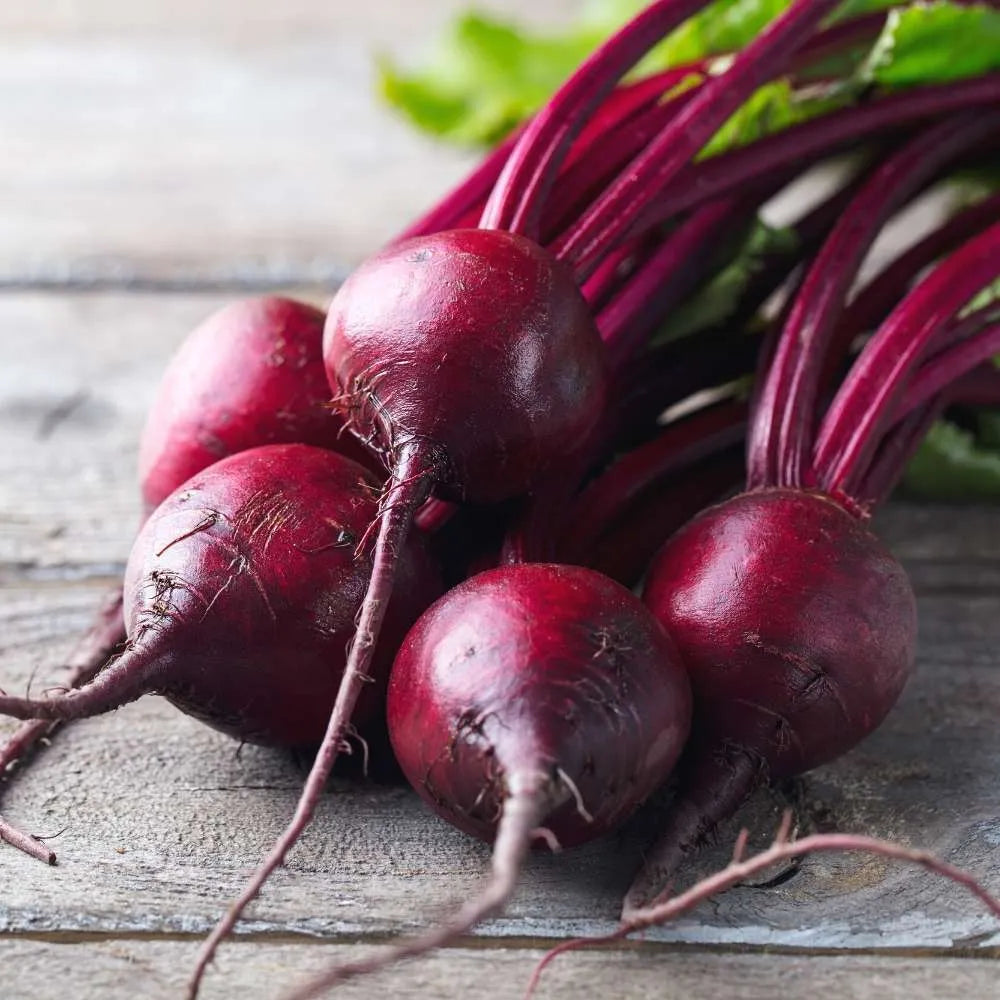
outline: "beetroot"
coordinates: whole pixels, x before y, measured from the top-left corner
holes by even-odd
[[[403,772],[432,809],[465,832],[495,842],[492,875],[482,892],[439,928],[372,959],[332,969],[294,995],[313,996],[337,982],[438,947],[504,906],[534,835],[566,847],[581,844],[617,827],[669,776],[689,730],[691,706],[688,682],[670,637],[629,590],[590,569],[552,564],[521,564],[483,572],[455,588],[429,608],[410,631],[392,666],[388,705],[390,736]]]
[[[777,489],[744,494],[704,512],[678,532],[651,567],[643,597],[661,621],[670,623],[674,635],[683,636],[684,658],[699,705],[699,738],[758,748],[774,778],[796,775],[842,755],[882,721],[902,690],[915,656],[916,602],[904,569],[862,522],[823,494]]]
[[[579,287],[600,274],[590,289],[600,303],[613,303],[632,266],[678,258],[682,245],[698,249],[711,245],[732,215],[744,221],[761,189],[759,174],[726,179],[722,198],[683,224],[687,242],[679,240],[661,258],[651,246],[664,235],[655,215],[661,202],[677,197],[687,166],[730,115],[765,81],[782,72],[837,0],[797,0],[720,73],[709,76],[628,165],[596,167],[614,171],[592,203],[573,207],[577,216],[547,249],[546,215],[554,182],[591,114],[646,51],[702,3],[695,0],[657,0],[589,59],[513,144],[476,229],[455,228],[395,244],[361,266],[337,293],[327,320],[323,350],[337,406],[351,430],[382,456],[391,473],[372,532],[375,542],[373,570],[343,680],[324,739],[291,822],[203,946],[188,991],[192,997],[217,946],[308,824],[354,712],[393,587],[397,558],[418,507],[430,496],[491,504],[533,493],[555,495],[560,474],[574,487],[588,472],[594,439],[601,436],[608,375],[596,328]],[[643,337],[635,323],[660,282],[652,280],[637,293],[617,300],[628,320],[615,324],[615,368],[623,368]],[[468,210],[496,161],[457,200]],[[794,165],[798,157],[787,149],[779,167]],[[823,150],[836,141],[824,136]]]
[[[824,494],[785,489],[767,489],[741,495],[703,512],[674,536],[657,557],[647,577],[644,598],[656,616],[678,640],[695,695],[696,717],[683,794],[671,814],[668,830],[629,897],[625,908],[635,905],[653,884],[661,887],[686,853],[702,842],[759,781],[796,775],[839,757],[875,729],[893,707],[913,667],[916,637],[916,602],[904,569],[858,519]]]
[[[535,243],[509,232],[459,229],[397,244],[368,260],[348,278],[331,305],[323,346],[331,381],[340,390],[339,405],[352,431],[373,445],[392,468],[404,457],[424,475],[423,488],[460,500],[495,502],[523,493],[559,456],[578,447],[600,418],[604,397],[604,356],[593,320],[570,274]]]
[[[305,748],[320,743],[343,669],[346,647],[371,568],[370,559],[358,554],[358,542],[375,515],[378,484],[364,469],[341,455],[304,445],[271,445],[239,453],[209,467],[167,498],[146,521],[129,556],[124,589],[128,645],[124,654],[84,687],[43,699],[0,697],[0,712],[23,718],[74,718],[108,711],[149,692],[163,694],[185,711],[243,741]],[[388,612],[385,636],[358,718],[360,722],[376,714],[391,658],[407,627],[438,590],[434,572],[417,536],[399,554],[404,587]]]
[[[142,497],[149,512],[192,476],[230,454],[267,444],[302,443],[342,450],[356,459],[364,453],[350,437],[342,434],[342,425],[333,412],[320,349],[325,313],[309,305],[281,297],[273,296],[236,301],[211,315],[187,336],[167,367],[150,410],[140,444],[139,474]]]
[[[480,573],[451,591],[422,616],[398,653],[392,670],[388,706],[390,737],[404,773],[429,805],[461,830],[492,840],[512,790],[540,776],[545,789],[536,816],[566,848],[590,840],[618,826],[670,772],[686,736],[691,711],[687,680],[668,636],[626,589],[590,569],[550,564],[522,564]]]
[[[851,282],[882,221],[948,161],[997,127],[997,116],[965,116],[927,130],[877,168],[850,203],[803,280],[751,414],[746,493],[704,512],[667,543],[649,571],[645,599],[676,641],[693,680],[696,738],[686,758],[679,795],[665,830],[626,897],[625,916],[651,898],[657,904],[684,854],[704,841],[761,780],[798,774],[843,754],[876,728],[892,707],[912,669],[916,637],[915,601],[904,571],[865,526],[873,504],[901,474],[913,428],[925,425],[927,395],[942,388],[920,365],[954,379],[989,356],[999,340],[988,328],[989,310],[958,320],[970,300],[1000,274],[1000,222],[969,241],[921,281],[890,315],[862,351],[827,409],[818,412],[822,381],[846,340],[836,329]],[[980,336],[968,330],[978,317],[986,329]]]

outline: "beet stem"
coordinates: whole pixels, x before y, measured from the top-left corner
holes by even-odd
[[[625,276],[631,268],[636,266],[635,262],[647,249],[640,239],[617,248],[606,255],[594,272],[580,287],[581,292],[594,313],[599,314],[609,303],[612,297],[625,285],[629,278]]]
[[[79,687],[89,682],[101,669],[110,657],[125,641],[121,591],[117,591],[105,599],[92,626],[76,645],[67,662],[69,673],[64,682],[71,688]],[[0,749],[0,778],[4,777],[6,772],[58,726],[58,720],[30,720],[21,725]],[[19,830],[0,816],[0,840],[49,865],[54,865],[57,860],[56,854],[38,839]]]
[[[660,0],[640,13],[608,40],[579,67],[526,128],[508,159],[500,178],[488,201],[480,223],[481,228],[506,229],[536,239],[541,208],[573,140],[580,132],[588,118],[626,72],[670,31],[706,5],[707,0]]]
[[[945,333],[950,344],[928,359],[913,378],[897,408],[897,423],[886,435],[867,472],[859,477],[858,502],[862,509],[871,508],[882,502],[891,494],[923,439],[947,405],[961,395],[963,377],[1000,352],[1000,313],[995,305],[985,307],[955,322]]]
[[[655,103],[630,118],[608,129],[597,145],[587,155],[563,170],[545,205],[540,234],[546,242],[556,241],[564,231],[576,224],[577,216],[616,179],[620,172],[668,125],[671,120],[693,97],[703,84],[699,83],[663,102]],[[679,75],[673,82],[680,83],[688,74]],[[697,66],[692,72],[700,72]],[[670,87],[664,87],[665,94]]]
[[[954,324],[957,342],[943,349],[927,360],[908,386],[898,407],[899,417],[903,418],[916,408],[924,406],[939,393],[958,381],[960,377],[990,359],[1000,351],[1000,309],[995,305],[973,313]],[[966,331],[972,334],[958,340],[958,331]]]
[[[658,486],[673,487],[670,482],[707,457],[713,456],[742,441],[746,425],[746,408],[744,404],[730,402],[706,409],[668,426],[653,440],[626,453],[581,492],[569,510],[568,519],[564,508],[560,555],[571,562],[584,561],[596,541],[612,527],[645,492]]]
[[[913,412],[887,435],[859,488],[858,505],[862,510],[872,510],[886,500],[897,485],[909,462],[916,453],[923,440],[948,403],[944,393]]]
[[[809,486],[814,472],[809,466],[813,444],[816,398],[830,345],[851,286],[866,255],[888,217],[937,174],[945,164],[995,130],[994,116],[958,116],[925,130],[877,168],[855,196],[812,263],[790,311],[754,412],[747,445],[748,489],[770,486]]]
[[[369,667],[393,589],[398,554],[405,543],[416,510],[426,499],[437,477],[438,466],[435,455],[428,456],[425,446],[418,442],[405,445],[398,450],[391,481],[383,496],[377,522],[379,526],[369,587],[361,607],[355,636],[328,725],[291,820],[259,866],[244,890],[228,909],[201,947],[186,995],[191,1000],[197,996],[201,981],[219,946],[233,929],[246,908],[256,897],[274,870],[283,864],[288,851],[295,845],[311,820],[333,767],[348,734],[352,715],[365,683],[369,682]]]
[[[285,995],[284,1000],[310,1000],[343,981],[375,972],[398,961],[416,957],[446,945],[470,931],[474,926],[503,908],[515,888],[535,830],[547,815],[573,795],[557,773],[555,780],[539,768],[511,774],[494,845],[491,873],[479,894],[462,905],[456,914],[428,932],[392,946],[384,952],[369,959],[334,965],[308,982]]]
[[[640,347],[659,319],[677,305],[697,284],[711,260],[708,251],[733,224],[735,216],[742,225],[746,207],[736,199],[728,198],[705,204],[681,224],[676,231],[664,239],[660,247],[598,315],[597,322],[608,351],[612,370],[617,373]]]
[[[604,253],[622,239],[651,204],[659,199],[674,179],[759,85],[780,74],[825,15],[837,6],[838,0],[798,0],[771,22],[733,60],[727,71],[707,81],[670,121],[651,144],[623,172],[616,183],[591,205],[578,224],[552,248],[557,257],[569,263],[578,274],[585,276]]]
[[[1000,221],[948,257],[900,303],[863,350],[827,411],[816,442],[813,465],[821,479],[819,485],[832,495],[852,496],[862,480],[888,420],[892,418],[899,398],[930,343],[964,306],[1000,272]]]
[[[910,285],[924,269],[985,228],[1000,215],[1000,191],[956,214],[908,248],[871,279],[857,294],[844,313],[841,325],[843,329],[841,336],[848,344],[858,335],[878,326],[905,294]]]
[[[572,225],[574,216],[605,188],[622,168],[641,152],[704,84],[698,77],[705,77],[708,60],[699,60],[663,72],[619,88],[603,103],[585,128],[568,156],[558,183],[543,207],[541,233],[543,243],[556,239],[563,229]],[[853,43],[875,39],[885,21],[885,14],[881,12],[838,24],[818,34],[798,52],[790,68],[794,72],[808,67],[819,58],[841,51]],[[659,100],[682,82],[691,85],[664,102]]]
[[[708,506],[718,503],[739,488],[744,478],[743,448],[740,444],[700,462],[680,475],[670,477],[669,488],[645,494],[623,512],[577,561],[608,576],[631,589],[638,586],[653,556],[668,539],[693,517]],[[573,558],[561,556],[562,562],[573,562]]]
[[[917,88],[823,115],[737,149],[691,165],[682,172],[670,189],[655,200],[624,236],[671,219],[707,201],[741,190],[773,172],[797,164],[811,164],[821,157],[832,155],[865,139],[899,131],[918,122],[974,108],[995,106],[1000,97],[1000,73],[991,73],[969,80],[929,87]]]

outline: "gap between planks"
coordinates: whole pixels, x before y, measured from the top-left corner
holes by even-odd
[[[700,943],[653,941],[631,938],[612,942],[594,942],[586,951],[635,952],[658,954],[778,955],[809,957],[837,957],[841,956],[916,959],[943,958],[1000,961],[1000,946],[978,947],[973,943],[948,947],[837,947],[745,944],[739,943]],[[14,931],[0,931],[0,944],[8,940],[60,944],[85,944],[123,941],[197,943],[205,937],[201,932],[112,930],[106,931]],[[388,945],[408,935],[404,934],[374,933],[322,935],[285,931],[265,932],[236,930],[233,941],[276,945],[331,946]],[[469,935],[460,937],[442,946],[439,950],[498,952],[548,949],[566,941],[565,936],[525,935],[495,936]]]

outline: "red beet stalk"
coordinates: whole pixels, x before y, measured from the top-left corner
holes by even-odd
[[[677,179],[630,227],[627,236],[673,218],[709,200],[740,191],[747,185],[754,185],[773,171],[805,166],[866,140],[896,134],[914,125],[956,112],[995,108],[1000,99],[1000,72],[969,80],[929,87],[915,88],[899,94],[876,98],[867,103],[833,112],[795,126],[741,148],[690,165],[681,172]]]
[[[619,79],[670,31],[705,6],[706,0],[659,0],[638,15],[589,57],[529,124],[516,145],[488,202],[480,223],[485,228],[505,229],[537,239],[541,210],[570,145],[589,117],[611,91]]]
[[[807,485],[812,444],[813,419],[822,368],[847,295],[862,262],[880,229],[894,211],[930,181],[943,166],[993,132],[1000,120],[996,115],[961,116],[926,130],[879,166],[848,207],[811,266],[794,303],[775,357],[768,368],[748,445],[748,487],[752,489],[772,481],[798,487]]]
[[[598,198],[568,234],[553,248],[557,257],[570,263],[578,275],[587,275],[597,261],[624,236],[652,202],[660,198],[683,169],[758,86],[781,73],[824,16],[837,6],[837,0],[797,0],[738,54],[725,72],[707,81],[677,113],[646,150],[637,157],[614,185]]]
[[[970,300],[1000,274],[1000,221],[953,253],[903,300],[864,349],[829,408],[819,432],[813,458],[819,484],[833,494],[851,494],[863,478],[867,463],[900,397],[913,368],[939,333]]]
[[[740,403],[726,402],[706,409],[668,426],[655,439],[623,455],[585,489],[574,502],[562,531],[559,553],[569,562],[588,564],[588,554],[596,540],[611,529],[631,506],[653,488],[669,489],[670,478],[684,474],[689,468],[743,440],[746,427],[746,406]],[[650,540],[650,549],[655,548],[655,541]]]

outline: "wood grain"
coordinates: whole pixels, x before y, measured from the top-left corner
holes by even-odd
[[[742,1000],[812,1000],[819,995],[845,1000],[911,1000],[915,997],[961,997],[971,1000],[991,1000],[995,995],[997,962],[969,959],[740,955],[639,948],[612,954],[602,951],[563,956],[545,975],[537,1000],[619,997],[625,1000],[711,1000],[718,997],[738,997]],[[8,939],[0,942],[6,1000],[52,1000],[71,995],[77,1000],[125,1000],[140,995],[146,1000],[176,1000],[194,949],[192,943],[136,940],[76,943]],[[375,979],[344,984],[332,996],[361,1000],[384,994],[405,1000],[458,1000],[463,997],[489,996],[498,1000],[518,1000],[540,950],[519,949],[492,950],[455,948],[426,960],[387,971]],[[206,980],[204,999],[275,997],[279,986],[322,969],[327,962],[369,955],[373,947],[258,943],[230,945]]]
[[[443,31],[460,0],[337,2],[251,3],[128,3],[112,0],[75,4],[46,0],[36,4],[0,4],[0,286],[264,287],[293,282],[334,283],[349,267],[426,207],[462,175],[474,158],[424,139],[378,101],[373,82],[375,52],[391,51],[412,61]],[[572,3],[501,0],[488,6],[502,14],[534,23],[564,19]]]

